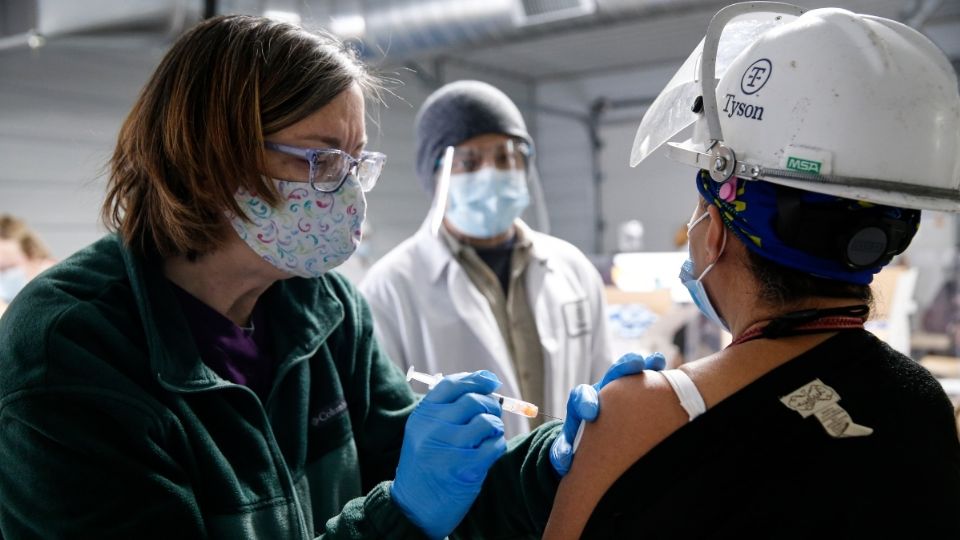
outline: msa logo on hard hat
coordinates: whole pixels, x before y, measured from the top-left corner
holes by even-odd
[[[821,162],[799,158],[798,157],[791,156],[787,158],[786,169],[791,170],[820,174],[821,170]]]

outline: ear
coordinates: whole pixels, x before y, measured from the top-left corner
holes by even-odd
[[[707,204],[707,211],[710,215],[706,236],[705,248],[709,257],[709,261],[716,261],[722,255],[721,251],[723,247],[725,235],[729,233],[725,229],[725,225],[722,220],[719,209],[714,204]]]

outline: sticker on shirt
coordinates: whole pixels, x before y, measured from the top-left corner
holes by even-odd
[[[814,379],[786,396],[780,398],[781,402],[790,409],[796,411],[804,418],[814,415],[830,436],[837,438],[865,436],[872,434],[873,429],[855,423],[847,412],[839,405],[840,397],[835,390],[818,379]]]
[[[581,299],[561,305],[567,336],[571,338],[583,336],[590,331],[590,324],[589,309],[586,299]]]

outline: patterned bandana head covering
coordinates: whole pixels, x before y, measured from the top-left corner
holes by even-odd
[[[861,285],[869,284],[874,277],[888,261],[882,259],[873,266],[865,268],[851,268],[838,258],[832,259],[814,255],[785,243],[775,234],[778,212],[778,192],[793,189],[764,181],[745,180],[735,177],[723,183],[714,181],[702,171],[697,176],[696,183],[698,191],[705,200],[719,208],[723,222],[743,243],[753,253],[786,267],[817,277]],[[908,231],[907,244],[919,226],[920,211],[903,209],[804,191],[800,195],[801,204],[829,210],[856,212],[863,216],[898,220],[905,223]]]

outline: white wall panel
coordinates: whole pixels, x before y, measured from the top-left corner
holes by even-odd
[[[17,49],[0,52],[0,164],[0,212],[8,212],[23,218],[41,235],[57,257],[63,258],[102,235],[104,230],[99,221],[99,212],[104,190],[102,173],[114,146],[117,131],[147,76],[159,58],[156,45],[142,41],[91,39],[77,41],[63,40],[37,50]]]
[[[42,237],[57,258],[62,258],[102,235],[104,230],[98,220],[104,190],[102,182],[37,181],[28,179],[20,181],[0,181],[0,213],[9,213],[24,218]]]
[[[644,226],[644,249],[650,251],[675,251],[674,237],[677,229],[685,224],[693,211],[698,196],[694,185],[695,169],[671,161],[661,152],[656,153],[636,168],[629,168],[628,160],[636,128],[632,124],[602,128],[601,136],[605,143],[602,162],[606,175],[601,191],[602,205],[607,223],[604,239],[604,253],[613,253],[617,251],[617,239],[618,227],[622,222],[632,219],[640,220]]]
[[[549,184],[548,197],[554,217],[554,230],[585,251],[609,254],[615,251],[618,224],[630,219],[639,219],[645,225],[645,247],[649,250],[673,250],[673,231],[688,216],[695,193],[692,182],[678,182],[678,178],[687,178],[689,171],[670,162],[650,162],[641,169],[631,169],[628,165],[630,150],[643,108],[610,108],[599,117],[600,165],[602,176],[599,191],[595,190],[590,138],[585,124],[547,112],[539,113],[541,150],[540,163]],[[653,99],[678,66],[658,65],[645,70],[602,74],[580,79],[554,80],[538,85],[538,102],[544,106],[587,115],[595,100],[602,98],[612,101]],[[594,230],[597,206],[605,225],[600,246],[595,245]],[[594,196],[600,196],[599,205],[595,206]]]
[[[94,143],[76,139],[70,141],[64,134],[52,133],[44,134],[36,133],[26,137],[0,133],[0,161],[4,165],[0,170],[0,182],[7,183],[27,182],[73,184],[94,181],[99,175],[99,170],[107,161],[112,150],[112,141],[102,141]]]
[[[590,142],[583,124],[572,120],[540,113],[538,117],[538,130],[536,136],[538,147],[538,166],[551,220],[551,233],[572,243],[585,252],[592,252],[594,209],[593,177],[589,150]]]
[[[396,95],[384,94],[384,104],[367,103],[367,121],[368,149],[387,153],[387,164],[374,190],[367,194],[367,224],[369,233],[364,241],[375,259],[415,232],[426,213],[429,203],[414,175],[414,143],[412,126],[416,110],[427,95],[417,81],[406,73],[401,86],[392,88]]]

